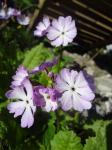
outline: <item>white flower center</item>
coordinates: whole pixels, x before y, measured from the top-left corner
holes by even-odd
[[[46,101],[50,100],[50,98],[51,100],[50,95],[43,93],[41,93],[45,100]]]

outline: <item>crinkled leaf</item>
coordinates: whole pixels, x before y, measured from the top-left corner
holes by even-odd
[[[49,147],[51,146],[50,143],[54,136],[55,135],[55,131],[56,129],[54,124],[56,119],[56,116],[54,112],[51,112],[50,114],[51,118],[49,120],[47,128],[44,135],[43,136],[43,144],[46,150],[52,149]]]
[[[52,141],[51,142],[51,150],[82,150],[82,146],[80,142],[80,138],[76,136],[76,134],[71,131],[59,131],[54,137]]]
[[[7,132],[7,128],[4,122],[2,121],[0,121],[0,139],[3,139],[5,136]]]
[[[108,131],[111,132],[112,132],[112,128],[111,127],[111,131],[108,127],[111,125],[112,127],[111,122],[112,123],[111,121],[105,121],[101,120],[99,121],[95,121],[93,124],[89,125],[85,125],[85,128],[88,129],[92,129],[96,134],[96,136],[94,137],[88,137],[90,138],[86,140],[86,143],[84,147],[84,150],[108,150],[108,148],[106,147],[110,146],[110,143],[106,141],[108,141]],[[112,147],[112,144],[111,145]]]
[[[25,58],[22,64],[29,69],[33,69],[35,67],[39,65],[45,61],[53,58],[53,54],[49,49],[44,47],[43,44],[39,44],[41,45],[36,46],[30,50],[26,52],[25,57]]]
[[[85,145],[84,150],[107,150],[107,147],[106,138],[104,135],[103,137],[101,131],[98,132],[96,137],[90,137],[87,141],[86,139],[86,144]]]

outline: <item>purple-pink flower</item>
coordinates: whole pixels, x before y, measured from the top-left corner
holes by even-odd
[[[76,71],[67,69],[63,69],[57,77],[56,80],[56,89],[62,93],[62,97],[60,99],[61,105],[63,110],[67,111],[68,110],[73,109],[81,112],[82,111],[86,109],[90,109],[92,106],[91,101],[95,98],[94,89],[94,85],[92,80],[89,78],[92,78],[83,71],[80,71],[79,73]]]
[[[48,30],[47,37],[51,42],[51,46],[52,45],[57,47],[62,45],[63,46],[67,46],[69,42],[70,44],[76,36],[77,34],[77,29],[75,24],[75,20],[74,19],[73,21],[71,16],[63,17],[61,16],[57,19],[53,19],[52,23]]]
[[[22,66],[21,66],[17,69],[16,73],[17,74],[12,77],[13,79],[12,84],[11,82],[11,87],[14,87],[12,88],[19,86],[21,86],[23,82],[28,76],[28,71]]]
[[[60,93],[56,90],[52,88],[45,88],[41,86],[37,87],[39,86],[35,87],[34,91],[34,95],[35,95],[34,101],[36,105],[37,106],[41,106],[42,110],[47,112],[54,111],[58,108],[58,98],[60,97]]]
[[[34,122],[34,114],[36,110],[36,106],[34,105],[33,98],[34,98],[33,95],[33,88],[29,80],[27,79],[25,79],[23,85],[18,87],[16,87],[13,89],[7,92],[6,95],[7,98],[17,100],[15,101],[10,103],[7,107],[9,111],[9,113],[14,113],[14,118],[19,116],[22,115],[21,122],[21,127],[26,128],[24,127],[28,127],[28,128],[32,126]]]
[[[44,17],[43,18],[42,22],[39,22],[37,26],[36,25],[36,30],[34,31],[34,35],[40,37],[44,36],[47,32],[50,25],[50,21],[48,17],[46,16]]]

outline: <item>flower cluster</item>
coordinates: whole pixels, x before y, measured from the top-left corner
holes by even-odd
[[[46,62],[35,68],[31,71],[29,71],[22,66],[21,66],[17,69],[16,73],[13,77],[12,76],[13,80],[11,84],[11,90],[10,90],[6,93],[6,97],[13,100],[7,107],[9,111],[9,113],[14,113],[14,117],[20,116],[21,114],[21,127],[26,128],[24,127],[28,127],[28,128],[32,126],[34,122],[34,115],[37,109],[40,108],[44,111],[48,112],[57,110],[60,106],[64,111],[67,111],[73,109],[78,111],[81,112],[84,110],[89,109],[92,107],[92,100],[93,100],[95,96],[94,91],[94,85],[93,81],[89,75],[86,72],[82,71],[78,72],[73,70],[67,69],[62,69],[60,73],[56,75],[52,72],[48,72],[48,67],[51,67],[57,63],[57,60],[53,60],[52,62]],[[48,87],[46,87],[41,84],[33,85],[30,77],[35,74],[38,74],[38,72],[42,72],[44,71],[50,77],[52,81],[52,85]]]
[[[51,22],[50,20],[47,16],[45,17],[44,17],[42,22],[39,22],[37,26],[36,25],[36,30],[34,31],[34,35],[40,37],[44,36],[45,34],[50,41],[52,46],[56,46],[57,47],[62,45],[63,46],[67,46],[69,42],[70,44],[76,36],[77,34],[77,29],[75,24],[75,20],[74,19],[73,21],[71,16],[63,17],[61,16],[57,19],[53,19]]]
[[[0,11],[0,19],[6,20],[11,18],[12,17],[16,17],[17,18],[17,22],[21,25],[25,25],[25,26],[29,24],[30,18],[27,16],[21,13],[21,11],[17,9],[9,7],[10,8],[1,8]]]

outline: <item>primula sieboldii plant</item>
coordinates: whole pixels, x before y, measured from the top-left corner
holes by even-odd
[[[91,76],[87,74],[84,70],[80,70],[80,71],[68,69],[67,68],[61,69],[59,73],[55,73],[51,70],[50,72],[49,69],[58,64],[59,67],[60,62],[59,58],[62,59],[57,57],[51,61],[44,62],[39,66],[34,67],[31,71],[27,70],[24,66],[20,66],[17,70],[15,75],[12,77],[13,81],[11,83],[11,89],[6,93],[6,97],[11,100],[7,107],[10,113],[14,113],[14,118],[20,116],[21,116],[21,127],[25,128],[26,127],[30,128],[34,122],[34,115],[36,110],[40,109],[43,111],[48,112],[55,111],[59,109],[66,111],[73,110],[81,112],[90,109],[92,106],[92,102],[95,97],[95,89],[93,80]],[[63,17],[61,16],[57,19],[50,20],[46,15],[42,21],[38,23],[34,32],[34,35],[39,37],[46,36],[49,40],[52,46],[58,47],[66,46],[70,43],[72,43],[77,34],[77,28],[76,30],[75,20],[73,20],[71,16]],[[50,80],[50,85],[44,85],[41,81],[41,83],[37,82],[33,83],[32,77],[39,77],[43,72]],[[29,22],[29,18],[24,15],[17,15],[18,22],[22,25],[27,25]],[[10,10],[10,14],[17,12],[16,10]],[[3,9],[1,13],[3,16]]]
[[[55,74],[52,72],[47,71],[50,69],[47,69],[56,65],[57,60],[53,60],[52,62],[48,61],[35,68],[30,71],[29,71],[21,65],[17,70],[16,73],[13,77],[12,76],[13,80],[11,84],[11,90],[10,90],[6,93],[6,97],[9,99],[13,100],[12,102],[8,104],[7,108],[9,111],[9,113],[14,113],[14,118],[19,116],[23,116],[21,118],[21,127],[26,128],[24,127],[28,127],[28,128],[32,126],[34,122],[34,115],[37,109],[41,109],[46,112],[55,111],[59,108],[61,108],[65,111],[70,110],[75,110],[81,112],[84,110],[89,109],[92,107],[92,100],[93,100],[95,96],[94,91],[94,84],[92,79],[86,72],[82,71],[79,72],[65,68],[61,70],[59,74]],[[31,79],[31,76],[37,74],[38,76],[40,72],[44,72],[51,78],[52,82],[51,86],[47,87],[41,84],[33,85],[33,83]]]

